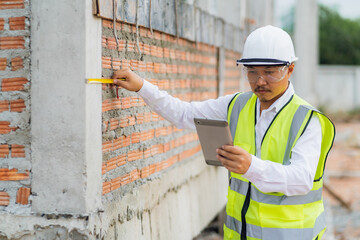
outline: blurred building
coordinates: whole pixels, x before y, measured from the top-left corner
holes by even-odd
[[[130,0],[57,1],[5,0],[0,3],[0,239],[192,239],[224,208],[226,201],[227,173],[224,169],[206,166],[195,131],[178,129],[149,109],[138,95],[120,89],[117,98],[116,89],[104,84],[86,84],[86,78],[110,78],[114,70],[129,67],[146,79],[181,99],[191,101],[198,101],[246,89],[247,85],[241,79],[235,60],[240,57],[245,37],[252,29],[272,22],[273,1],[258,0],[220,1]]]

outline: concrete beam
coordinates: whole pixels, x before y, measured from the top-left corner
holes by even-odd
[[[32,103],[31,121],[32,153],[32,189],[33,195],[32,212],[40,213],[86,214],[101,207],[101,161],[102,157],[101,144],[101,85],[85,85],[85,79],[91,77],[101,77],[101,19],[92,16],[92,2],[84,0],[80,1],[66,0],[62,1],[50,0],[48,1],[32,1],[32,26],[31,31],[32,67],[32,85],[31,89]]]

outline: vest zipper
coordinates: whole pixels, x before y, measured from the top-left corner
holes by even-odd
[[[242,224],[241,233],[241,240],[245,240],[247,239],[246,220],[245,216],[249,207],[250,202],[251,186],[251,182],[248,183],[248,188],[246,196],[244,202],[243,207],[241,211],[241,220]],[[255,104],[255,109],[254,113],[255,113],[254,123],[255,149],[255,156],[257,151],[256,144],[256,132],[255,128],[257,120],[257,116],[256,103]]]
[[[249,182],[248,187],[248,188],[246,196],[243,207],[241,213],[242,228],[241,231],[241,240],[245,240],[247,239],[246,228],[246,221],[245,216],[249,207],[250,202],[251,186],[251,182]]]

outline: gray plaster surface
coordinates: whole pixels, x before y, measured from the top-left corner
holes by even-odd
[[[47,213],[86,214],[100,207],[101,179],[101,86],[87,86],[84,79],[92,77],[101,77],[101,20],[92,16],[91,1],[52,1],[33,1],[32,6],[32,61],[32,76],[34,80],[31,93],[32,97],[31,127],[32,141],[32,159],[33,163],[32,180],[32,190],[33,194],[32,211],[39,213]]]

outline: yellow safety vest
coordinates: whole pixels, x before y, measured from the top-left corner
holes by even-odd
[[[230,239],[253,240],[257,239],[268,240],[279,240],[283,239],[290,240],[309,240],[313,239],[326,228],[322,196],[323,176],[326,158],[333,144],[335,133],[335,127],[329,119],[297,95],[293,95],[290,99],[274,118],[263,137],[261,145],[261,158],[289,166],[292,149],[305,130],[312,116],[317,114],[322,128],[322,136],[321,153],[312,189],[307,195],[287,196],[280,192],[264,193],[240,174],[230,173],[228,193],[228,202],[226,208],[227,217],[224,226],[224,239]],[[243,148],[251,154],[256,155],[255,134],[256,112],[256,95],[251,92],[237,94],[229,104],[228,113],[228,121],[235,145]]]

